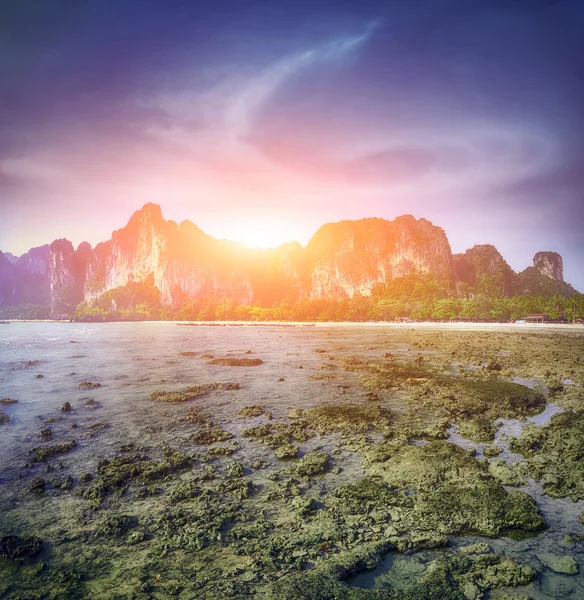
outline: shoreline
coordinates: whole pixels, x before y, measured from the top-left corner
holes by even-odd
[[[418,322],[355,321],[213,321],[202,321],[198,322],[186,321],[94,321],[84,321],[56,320],[47,319],[39,320],[11,319],[5,324],[18,323],[53,323],[76,324],[171,324],[188,327],[325,327],[376,327],[399,328],[455,329],[498,329],[537,330],[549,330],[553,329],[579,331],[584,331],[584,324],[556,323],[530,323],[478,322],[455,321],[451,322],[434,322],[430,321]]]

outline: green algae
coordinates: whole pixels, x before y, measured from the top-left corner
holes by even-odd
[[[242,408],[237,412],[238,416],[242,418],[248,418],[260,416],[264,414],[269,418],[271,418],[271,413],[267,412],[265,408],[261,406],[255,405],[249,405]]]
[[[284,446],[290,446],[294,442],[304,442],[311,438],[311,434],[306,431],[308,422],[300,420],[291,424],[279,423],[270,423],[244,429],[241,435],[245,438],[251,438],[265,445],[274,450]]]
[[[503,452],[503,448],[499,446],[490,444],[492,445],[487,445],[483,446],[483,455],[488,458],[497,456]]]
[[[528,584],[536,578],[536,573],[531,567],[519,564],[509,558],[494,554],[486,554],[475,556],[464,556],[448,554],[434,561],[420,581],[406,589],[397,589],[387,588],[370,590],[352,587],[342,581],[357,571],[373,568],[380,558],[380,554],[374,546],[367,555],[355,558],[340,569],[332,577],[329,570],[317,570],[284,578],[272,585],[259,596],[266,600],[328,600],[332,599],[347,600],[467,600],[471,598],[482,598],[485,591],[493,589]]]
[[[573,501],[584,500],[584,412],[569,412],[553,415],[550,423],[542,427],[536,427],[531,424],[524,426],[521,437],[510,439],[509,446],[511,451],[522,454],[526,460],[521,463],[521,473],[542,482],[543,490],[552,498],[570,497]]]
[[[221,410],[212,417],[196,408],[179,422],[160,424],[160,435],[178,445],[181,452],[160,458],[154,449],[128,448],[127,456],[142,456],[136,462],[145,464],[117,479],[114,472],[122,465],[112,465],[111,475],[92,470],[91,479],[77,485],[73,496],[79,504],[80,529],[87,519],[88,538],[75,527],[58,534],[54,548],[49,544],[48,568],[28,585],[23,571],[9,580],[24,598],[41,596],[29,586],[41,586],[46,597],[144,598],[189,597],[205,599],[255,597],[287,598],[467,598],[504,585],[519,585],[531,580],[533,573],[492,554],[482,561],[446,553],[412,589],[363,590],[350,586],[350,576],[375,567],[387,552],[405,552],[448,545],[448,537],[471,532],[487,535],[533,534],[542,523],[533,505],[521,494],[510,494],[501,486],[522,475],[514,466],[492,467],[502,461],[480,462],[467,453],[458,457],[434,445],[418,455],[410,455],[408,439],[445,439],[450,424],[477,421],[492,426],[498,407],[480,413],[482,404],[470,403],[457,412],[455,399],[441,398],[453,393],[452,388],[435,383],[445,372],[415,363],[417,370],[401,376],[395,369],[392,381],[404,392],[414,412],[432,405],[442,410],[436,422],[402,423],[388,397],[397,387],[379,388],[372,403],[385,412],[376,416],[348,413],[340,417],[296,411],[292,423],[275,423],[244,436],[238,454],[247,466],[261,453],[265,470],[231,472],[226,453],[237,446],[216,446],[203,450],[202,456],[189,456],[190,435],[227,428],[237,435],[242,422],[223,423]],[[282,465],[252,441],[257,441],[276,450],[308,440],[316,431],[323,436],[318,441],[343,468],[343,477],[328,476],[328,470],[308,477],[294,471],[303,459]],[[138,518],[138,526],[118,531],[114,519],[104,532],[94,534],[110,514]],[[98,506],[75,496],[97,482],[105,483],[112,476]],[[346,457],[355,450],[365,457],[366,476],[362,480]],[[341,453],[329,449],[339,437],[326,437],[333,432],[356,438],[352,446],[344,438]],[[500,362],[503,375],[508,378],[513,360],[491,353],[489,360]],[[77,556],[66,554],[79,548],[79,538],[89,547]],[[45,495],[68,499],[66,488]],[[371,439],[377,431],[387,438],[375,446]],[[352,397],[349,405],[361,408],[362,395]],[[188,456],[188,462],[181,466],[181,456]],[[315,448],[313,441],[301,449]],[[365,377],[378,374],[363,370]],[[405,462],[401,473],[396,463]],[[443,462],[451,465],[443,473]]]
[[[386,409],[376,406],[362,406],[355,404],[336,404],[334,405],[325,405],[309,409],[296,411],[293,417],[304,419],[310,428],[322,434],[334,433],[355,434],[386,429],[391,425],[391,413]]]
[[[9,535],[0,539],[0,557],[13,560],[18,559],[27,559],[35,557],[43,550],[44,544],[41,539],[33,535],[19,536]]]
[[[291,444],[286,444],[275,449],[275,453],[278,458],[282,460],[286,460],[291,459],[297,456],[299,449],[298,447]]]
[[[207,445],[232,439],[234,436],[230,433],[217,426],[212,426],[205,428],[190,436],[190,439],[194,445]]]
[[[94,389],[99,388],[103,385],[100,383],[86,381],[82,381],[78,386],[79,389]]]
[[[164,460],[158,461],[152,460],[145,454],[137,452],[132,452],[109,459],[103,459],[98,462],[96,474],[91,476],[88,481],[88,485],[83,486],[78,492],[80,496],[88,500],[100,502],[110,493],[123,488],[127,485],[139,483],[145,484],[165,478],[169,473],[176,473],[189,468],[193,463],[194,457],[183,454],[167,446],[163,446]]]
[[[330,458],[328,454],[324,452],[314,452],[312,453],[308,453],[304,455],[294,469],[295,474],[300,477],[312,477],[322,475],[328,471],[330,467]]]
[[[209,364],[213,365],[232,366],[238,366],[247,367],[258,366],[264,363],[262,359],[256,358],[217,358],[210,360]]]
[[[436,441],[423,446],[406,446],[398,448],[395,453],[384,462],[375,463],[370,468],[371,473],[380,477],[390,487],[412,491],[413,510],[406,518],[413,521],[412,525],[418,528],[422,525],[432,531],[447,534],[474,534],[492,536],[516,529],[532,532],[540,531],[545,525],[534,501],[530,496],[521,492],[508,493],[496,479],[489,474],[487,465],[477,461],[462,449],[446,442]]]
[[[33,462],[43,462],[47,459],[59,454],[67,453],[77,446],[76,440],[72,440],[51,446],[35,447],[28,451],[28,454]]]

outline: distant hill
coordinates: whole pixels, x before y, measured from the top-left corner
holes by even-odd
[[[158,205],[147,204],[132,215],[125,227],[114,232],[111,238],[93,248],[86,242],[76,248],[65,238],[34,249],[18,258],[0,251],[0,307],[27,305],[44,306],[52,318],[70,317],[77,305],[116,307],[146,287],[156,289],[156,294],[147,293],[150,302],[155,296],[160,305],[176,309],[187,303],[221,299],[237,304],[270,306],[284,300],[340,300],[371,295],[373,290],[394,280],[412,275],[431,278],[452,296],[471,297],[477,294],[508,297],[525,294],[547,296],[575,294],[575,290],[563,280],[562,258],[554,252],[540,252],[534,258],[534,264],[517,275],[495,248],[489,245],[476,246],[461,254],[453,255],[445,231],[426,220],[404,215],[392,221],[375,218],[326,224],[319,229],[304,248],[295,242],[267,250],[249,249],[244,244],[212,238],[190,221],[179,223],[165,220]],[[133,284],[131,295],[119,290]]]

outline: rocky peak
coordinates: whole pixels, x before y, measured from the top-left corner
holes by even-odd
[[[417,219],[411,215],[405,215],[392,221],[376,218],[327,224],[318,230],[306,247],[307,259],[305,264],[311,280],[310,297],[351,297],[356,294],[369,295],[375,283],[383,283],[411,273],[431,273],[448,283],[453,281],[452,255],[449,243],[443,230],[424,219]]]
[[[541,274],[562,282],[564,281],[563,276],[563,261],[561,255],[555,252],[547,251],[536,253],[533,259],[533,265]]]
[[[463,253],[454,255],[454,261],[457,284],[466,283],[473,292],[509,296],[513,293],[515,277],[515,273],[495,247],[489,244],[476,245]]]

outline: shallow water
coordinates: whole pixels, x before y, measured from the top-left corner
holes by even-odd
[[[382,328],[344,327],[180,327],[170,323],[122,323],[98,324],[54,323],[14,323],[0,329],[0,398],[18,399],[18,404],[2,407],[12,420],[0,429],[0,535],[20,534],[34,522],[40,530],[47,529],[49,540],[59,525],[66,526],[70,507],[81,501],[53,497],[31,500],[25,512],[22,505],[31,476],[46,476],[48,465],[41,463],[28,467],[27,450],[42,443],[39,431],[50,426],[55,441],[76,440],[75,451],[58,456],[58,471],[64,474],[94,472],[98,460],[113,456],[121,445],[133,442],[143,447],[156,446],[163,440],[180,447],[185,439],[168,437],[163,424],[177,421],[190,406],[204,406],[224,428],[238,437],[238,459],[246,463],[262,459],[267,467],[256,474],[257,483],[265,482],[278,466],[271,449],[239,436],[248,423],[236,416],[240,409],[249,404],[262,405],[273,414],[274,420],[286,418],[288,410],[347,400],[366,402],[366,392],[359,382],[359,374],[336,369],[336,358],[346,356],[378,360],[387,349],[381,347],[386,335]],[[550,529],[529,540],[461,538],[451,540],[453,547],[485,540],[494,549],[535,567],[542,576],[524,591],[537,600],[584,598],[584,548],[581,542],[566,545],[563,534],[584,535],[584,527],[577,518],[584,510],[584,502],[574,503],[567,499],[553,500],[541,493],[541,484],[531,481],[523,489],[536,499]],[[352,583],[360,587],[406,586],[420,578],[437,550],[405,554],[390,553],[374,572],[359,574]],[[357,480],[366,472],[358,455],[345,449],[337,435],[313,438],[302,444],[301,454],[318,448],[335,455],[335,461],[342,469],[327,479],[327,491]],[[186,404],[155,403],[147,397],[154,390],[180,391],[187,386],[212,382],[239,383],[242,389],[231,391],[221,389]],[[511,463],[523,458],[509,451],[506,438],[520,435],[523,423],[517,420],[501,420],[494,443],[504,448],[499,458]],[[573,555],[581,568],[578,576],[559,575],[551,571],[540,558],[547,553]],[[243,357],[249,351],[265,362],[260,369],[210,365],[202,355]],[[562,409],[549,402],[544,412],[527,420],[540,427]],[[453,429],[448,440],[469,449],[474,447],[480,460],[483,446],[465,439]],[[383,399],[386,407],[409,418],[407,407],[401,406],[398,394]],[[423,354],[431,360],[435,352],[415,350],[398,344],[391,351],[393,355]],[[83,381],[102,384],[96,389],[78,389]],[[514,379],[519,383],[532,386],[538,383],[532,378]],[[265,415],[255,418],[253,425],[267,422]],[[101,422],[108,426],[98,431],[90,427]],[[60,411],[65,402],[71,403],[71,412]],[[311,379],[320,374],[332,374],[330,379]],[[96,400],[93,406],[83,404],[89,398]],[[196,356],[180,356],[181,352],[194,352]]]

